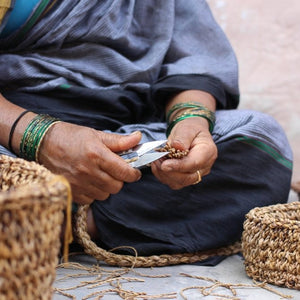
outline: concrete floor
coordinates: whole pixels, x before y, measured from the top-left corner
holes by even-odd
[[[96,297],[101,290],[115,290],[119,281],[121,285],[120,289],[146,293],[143,297],[139,294],[140,298],[136,293],[136,298],[125,298],[130,300],[141,299],[186,299],[190,300],[203,299],[212,299],[271,300],[284,299],[285,296],[296,300],[300,298],[300,291],[276,286],[268,285],[274,291],[270,291],[254,285],[251,279],[246,275],[243,262],[241,255],[234,255],[227,258],[217,265],[212,267],[193,265],[182,265],[153,268],[140,268],[131,270],[108,266],[99,262],[98,265],[95,259],[84,254],[79,254],[71,257],[71,262],[79,263],[82,266],[90,268],[97,264],[98,268],[93,275],[86,270],[64,268],[60,267],[57,268],[57,277],[54,283],[54,288],[71,288],[79,285],[85,282],[83,286],[64,291],[73,296],[73,299],[100,299]],[[204,296],[198,287],[207,287],[214,283],[208,280],[217,280],[225,284],[250,285],[251,287],[239,286],[232,286],[236,292],[234,296],[229,289],[225,287],[219,287],[213,290],[210,295]],[[113,280],[97,287],[92,287],[92,281],[99,280],[99,274],[103,275],[101,280],[106,279],[113,274]],[[110,300],[124,299],[116,292],[113,291],[105,293],[102,299],[112,299]],[[53,300],[59,300],[72,299],[57,292],[53,294]],[[290,201],[297,201],[297,195],[291,191]],[[114,272],[123,272],[118,278]],[[84,298],[93,293],[98,293],[89,298]],[[125,278],[131,278],[135,281],[130,281]],[[202,277],[202,279],[194,278],[195,276]],[[206,293],[209,289],[202,289]],[[182,295],[181,290],[186,289]]]
[[[159,295],[157,299],[184,299],[180,293],[184,288],[199,286],[208,286],[213,284],[210,281],[187,277],[182,274],[205,277],[216,280],[226,284],[244,284],[253,286],[252,280],[248,278],[245,272],[242,258],[237,254],[227,258],[215,267],[208,267],[192,265],[182,265],[157,268],[140,268],[135,270],[143,274],[135,274],[134,270],[129,270],[119,278],[134,278],[142,280],[141,282],[126,282],[126,280],[121,280],[122,288],[136,292],[143,292],[149,295]],[[234,296],[229,289],[222,287],[216,289],[212,292],[221,296],[203,296],[200,290],[196,289],[192,289],[184,291],[184,295],[188,300],[205,299],[226,299],[229,295],[231,299],[252,300],[275,300],[283,299],[283,295],[289,296],[293,299],[300,299],[300,291],[268,285],[275,291],[282,294],[282,296],[259,287],[234,287],[237,294]],[[72,274],[87,273],[87,271],[58,268],[57,273],[57,279],[54,286],[59,288],[74,287],[85,281],[92,281],[98,277],[92,274],[78,278],[68,278],[62,279],[64,276]],[[109,283],[93,288],[91,282],[85,286],[65,291],[78,299],[82,299],[92,293],[114,288]],[[84,255],[75,257],[75,261],[89,267],[96,263],[94,260]],[[103,279],[110,273],[121,269],[103,265],[100,265],[102,274],[105,275]],[[115,291],[104,295],[102,299],[109,299],[113,300],[122,299]],[[55,292],[53,300],[59,300],[72,299]],[[144,275],[159,276],[169,275],[169,277],[161,278],[154,278],[144,277]],[[171,298],[163,298],[163,294],[169,294]],[[129,298],[132,299],[154,299],[153,298]],[[87,299],[97,299],[94,296]],[[113,282],[117,283],[117,276]]]

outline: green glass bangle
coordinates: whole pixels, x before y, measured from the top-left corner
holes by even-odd
[[[53,120],[49,119],[45,119],[45,121],[39,126],[35,132],[33,137],[32,146],[30,150],[31,160],[35,160],[36,162],[36,156],[37,148],[41,141],[42,137],[43,137],[46,130],[53,124]]]
[[[44,138],[44,137],[50,128],[55,124],[62,121],[58,120],[57,120],[52,122],[51,122],[45,129],[41,135],[36,146],[35,157],[35,161],[39,163],[38,156],[39,156],[39,152],[41,144]]]
[[[28,141],[26,149],[25,147],[25,152],[27,155],[28,160],[35,160],[35,155],[37,147],[37,146],[44,131],[52,122],[52,120],[46,119],[41,119],[41,121],[34,128],[31,132]]]
[[[53,118],[46,115],[43,119],[37,120],[37,124],[34,125],[36,126],[32,126],[32,130],[25,136],[25,142],[24,140],[22,151],[20,151],[20,156],[28,160],[36,160],[36,154],[39,143],[40,144],[41,140],[48,128],[57,120]]]
[[[36,131],[40,128],[43,123],[44,116],[42,115],[37,115],[29,124],[25,130],[20,146],[20,156],[29,160],[33,160],[32,157],[33,145],[36,133]]]
[[[167,128],[166,135],[168,137],[170,135],[171,131],[175,125],[179,122],[188,118],[195,117],[200,117],[204,118],[208,121],[209,125],[209,129],[210,133],[212,133],[214,128],[214,122],[210,117],[205,114],[184,114],[186,115],[182,115],[177,118],[170,123]]]
[[[51,126],[60,120],[44,114],[40,114],[33,118],[26,128],[23,135],[20,145],[20,157],[32,161],[37,161],[37,157],[39,148],[42,140],[45,134]]]
[[[38,115],[34,117],[28,125],[25,130],[20,144],[20,157],[25,158],[26,156],[26,150],[32,139],[32,133],[42,120],[44,116],[45,115]]]
[[[178,103],[171,107],[171,108],[168,112],[166,116],[167,124],[171,123],[170,122],[170,117],[176,110],[186,108],[193,108],[202,110],[211,111],[206,107],[196,102],[184,102],[182,103]]]

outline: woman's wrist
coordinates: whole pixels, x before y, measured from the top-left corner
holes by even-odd
[[[31,121],[36,115],[34,112],[29,112],[21,118],[14,129],[14,130],[10,139],[10,144],[12,149],[15,154],[19,155],[20,151],[20,144],[25,131],[28,125]]]
[[[26,110],[19,106],[12,103],[5,98],[0,93],[0,108],[1,106],[0,113],[0,144],[9,149],[9,144],[10,134],[12,130],[13,125],[21,114]],[[20,119],[15,125],[11,138],[11,147],[14,151],[14,152],[18,153],[19,142],[26,127],[26,126],[35,115],[36,114],[32,112],[28,112],[20,118]]]
[[[167,127],[166,135],[169,136],[172,130],[178,123],[190,118],[199,118],[203,119],[205,125],[204,126],[209,129],[210,133],[213,131],[215,122],[215,114],[216,102],[214,98],[209,94],[205,92],[192,90],[183,92],[177,95],[168,103],[166,115]]]
[[[38,114],[33,118],[27,126],[24,132],[20,143],[20,147],[19,156],[27,160],[39,162],[39,153],[40,147],[45,136],[52,126],[61,121],[54,117],[50,116],[46,114]]]
[[[27,160],[39,161],[39,152],[43,141],[45,137],[50,130],[56,123],[60,122],[60,120],[45,114],[37,114],[33,112],[12,105],[13,110],[10,110],[9,121],[5,124],[1,124],[4,133],[5,132],[5,127],[10,130],[6,130],[8,132],[7,136],[8,136],[7,140],[2,144],[5,146],[18,156],[19,156]],[[6,101],[4,98],[4,103]]]

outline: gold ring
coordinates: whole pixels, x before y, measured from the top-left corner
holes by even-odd
[[[196,171],[198,177],[196,183],[195,181],[194,185],[198,184],[201,180],[201,174],[199,170],[197,170],[197,173]]]

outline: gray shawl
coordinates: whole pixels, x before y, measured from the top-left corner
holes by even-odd
[[[165,76],[188,74],[203,74],[213,76],[222,82],[226,91],[232,94],[238,95],[238,71],[236,57],[224,33],[216,23],[205,0],[85,0],[63,0],[49,13],[40,20],[18,44],[12,50],[8,47],[11,37],[0,41],[0,90],[8,90],[34,92],[46,91],[63,84],[67,84],[98,89],[106,89],[130,87],[139,90],[147,90],[152,83]]]

